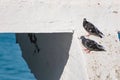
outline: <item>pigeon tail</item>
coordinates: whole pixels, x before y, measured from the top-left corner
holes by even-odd
[[[98,36],[101,38],[103,38],[103,36],[99,34]]]
[[[98,51],[106,51],[103,46],[99,45],[98,46]]]
[[[107,51],[104,49],[99,49],[99,51]]]
[[[99,31],[100,34],[104,36],[104,34],[103,33]]]

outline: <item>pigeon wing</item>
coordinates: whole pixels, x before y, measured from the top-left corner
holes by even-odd
[[[92,34],[98,36],[102,38],[101,34],[102,35],[105,35],[103,33],[99,31],[97,27],[96,27],[91,23],[87,21],[85,25],[84,26],[85,30],[90,34]]]
[[[94,50],[96,48],[96,44],[98,44],[94,41],[89,39],[87,39],[85,43],[85,47],[90,50]]]

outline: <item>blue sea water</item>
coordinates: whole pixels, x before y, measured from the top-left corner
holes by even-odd
[[[30,71],[30,70],[27,65],[23,58],[22,59],[22,54],[18,43],[17,45],[16,42],[15,34],[11,33],[0,33],[0,80],[36,80],[34,76]]]
[[[119,41],[120,39],[120,32],[119,30],[118,35]]]

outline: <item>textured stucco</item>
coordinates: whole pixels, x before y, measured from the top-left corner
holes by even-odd
[[[120,52],[120,41],[119,43],[117,32],[120,31],[120,1],[118,0],[0,0],[0,32],[21,32],[52,33],[57,33],[72,32],[74,29],[74,32],[71,45],[72,49],[70,49],[69,57],[67,60],[66,66],[64,67],[63,74],[60,78],[63,80],[79,80],[80,75],[83,75],[80,73],[84,73],[82,78],[86,78],[85,80],[89,79],[90,80],[119,80],[120,78],[120,58],[119,60]],[[81,41],[77,38],[82,35],[86,35],[87,33],[83,28],[82,24],[83,20],[83,18],[87,18],[87,20],[93,23],[105,34],[104,38],[100,39],[100,38],[94,36],[90,36],[89,38],[94,40],[104,46],[107,51],[105,52],[91,52],[91,54],[86,54],[86,52],[82,49],[85,48],[81,45]],[[30,46],[29,42],[24,42],[24,40],[27,41],[27,37],[22,35],[21,34],[18,40],[25,43],[21,48],[24,54],[24,56],[27,56],[26,60],[29,60],[29,56],[32,56],[26,54],[29,53],[35,48],[31,47],[30,51],[29,48],[24,46]],[[78,69],[80,68],[82,64],[83,68]],[[81,69],[85,70],[86,71],[81,71]],[[30,65],[30,63],[27,64]],[[56,43],[57,44],[60,42]],[[82,61],[81,59],[82,56]]]

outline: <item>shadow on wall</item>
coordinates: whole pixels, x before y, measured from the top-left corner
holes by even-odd
[[[16,35],[22,51],[23,52],[23,56],[26,61],[27,62],[29,67],[34,74],[37,79],[38,80],[59,80],[63,72],[65,66],[69,57],[69,51],[72,41],[72,39],[73,33],[36,33],[35,35],[37,39],[37,42],[36,43],[40,49],[41,50],[37,53],[33,55],[32,51],[30,51],[32,47],[31,46],[35,47],[34,46],[29,39],[28,34],[26,33],[21,33]],[[22,49],[22,48],[26,48],[27,49]],[[28,45],[29,44],[30,44],[32,45]],[[29,55],[30,55],[31,55],[30,57]],[[29,57],[28,59],[28,55]],[[29,53],[26,53],[27,52]]]

